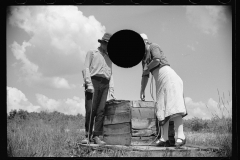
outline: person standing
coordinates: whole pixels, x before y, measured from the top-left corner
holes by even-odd
[[[114,86],[112,70],[112,62],[109,57],[107,51],[107,46],[111,36],[113,36],[109,33],[105,33],[102,38],[98,40],[100,47],[96,50],[92,50],[88,51],[86,57],[84,65],[84,69],[82,71],[84,81],[85,85],[85,107],[86,111],[85,122],[85,138],[81,143],[88,143],[92,141],[96,144],[103,145],[106,143],[100,139],[99,136],[102,135],[103,127],[104,114],[105,104],[107,99],[108,93],[115,100],[114,93]],[[94,132],[93,129],[93,123],[94,125]]]
[[[156,140],[155,145],[169,147],[170,143],[168,139],[169,120],[174,121],[174,127],[177,134],[176,141],[175,143],[176,147],[180,147],[186,143],[186,138],[183,131],[183,117],[187,116],[187,111],[185,105],[183,93],[183,81],[171,67],[159,45],[149,42],[146,34],[140,34],[144,41],[146,50],[145,55],[142,61],[143,73],[142,75],[140,97],[143,101],[145,97],[145,90],[148,80],[150,72],[154,78],[156,86],[156,101],[155,105],[156,109],[156,114],[161,130],[161,137]]]

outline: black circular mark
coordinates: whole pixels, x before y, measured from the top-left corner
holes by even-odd
[[[189,0],[189,2],[191,2],[193,4],[197,4],[201,2],[201,0]]]
[[[138,4],[139,4],[143,2],[143,0],[130,0],[133,2],[131,3]]]
[[[107,4],[111,4],[115,1],[113,0],[102,0],[103,3]]]
[[[230,3],[232,1],[230,0],[218,0],[220,3],[225,4]]]
[[[77,4],[82,4],[87,0],[72,0]]]
[[[160,2],[164,4],[168,4],[172,2],[172,0],[160,0]]]
[[[114,64],[120,67],[126,68],[130,68],[135,66],[140,63],[143,58],[145,51],[145,44],[142,38],[139,33],[135,32],[136,31],[129,30],[125,29],[127,30],[121,30],[113,34],[109,41],[107,48],[108,53],[111,60]]]

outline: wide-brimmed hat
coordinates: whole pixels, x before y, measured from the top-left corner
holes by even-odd
[[[109,33],[105,33],[102,38],[103,39],[98,39],[99,44],[100,43],[103,41],[109,42],[107,41],[109,41],[111,36],[113,35]]]

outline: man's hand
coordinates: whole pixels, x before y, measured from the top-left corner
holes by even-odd
[[[87,89],[84,91],[94,93],[94,89],[93,86],[87,86]]]
[[[115,98],[113,93],[111,93],[110,96],[112,98],[115,100],[117,98]]]
[[[110,91],[110,98],[114,99],[115,100],[116,99],[114,95],[114,91],[110,89],[109,93]]]
[[[141,90],[140,95],[140,99],[143,101],[145,101],[145,92]]]

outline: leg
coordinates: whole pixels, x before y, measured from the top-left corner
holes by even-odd
[[[94,136],[97,136],[102,135],[103,129],[104,114],[105,106],[107,98],[109,86],[108,85],[102,89],[99,96],[101,97],[100,102],[97,104],[99,104],[96,113],[97,111],[95,121],[94,132]]]
[[[155,121],[156,129],[157,139],[160,139],[161,135],[161,128],[159,124],[159,122],[156,116]]]
[[[91,114],[91,124],[90,121],[90,117],[89,120],[87,123],[87,124],[89,128],[90,136],[92,136],[93,132],[94,119],[96,115],[97,105],[97,104],[99,100],[99,82],[97,80],[93,79],[92,80],[92,81],[94,89],[94,93],[91,93],[92,95],[91,105],[88,105],[88,109],[85,110],[88,110],[89,118]]]
[[[85,139],[82,140],[81,143],[86,144],[91,142],[92,133],[93,121],[93,117],[91,113],[92,103],[93,97],[93,93],[87,92],[85,92]],[[85,91],[87,87],[85,85]],[[91,120],[91,125],[90,122],[90,118]]]
[[[169,124],[169,120],[162,126],[161,127],[161,136],[160,140],[163,141],[167,141],[168,139],[168,132]]]
[[[175,117],[172,119],[174,122],[174,126],[175,130],[177,133],[177,138],[176,136],[177,140],[176,142],[182,142],[182,140],[181,139],[185,139],[185,136],[183,130],[183,121],[182,116],[178,115],[180,116]],[[178,138],[182,138],[180,139],[178,139]]]
[[[92,103],[93,94],[89,92],[85,92],[85,112],[86,110],[85,117],[85,136],[88,137],[88,132],[91,136],[92,132],[92,129],[89,129],[90,118]]]
[[[155,143],[156,146],[163,147],[170,147],[171,145],[168,138],[168,132],[169,124],[169,120],[167,120],[163,126],[160,126],[161,130],[161,135],[160,139],[158,139]]]

